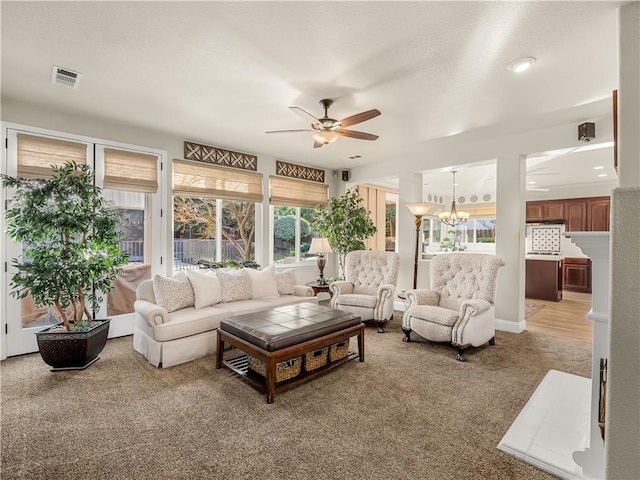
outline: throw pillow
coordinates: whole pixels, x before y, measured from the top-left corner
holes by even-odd
[[[278,296],[278,291],[275,273],[275,268],[274,264],[261,270],[248,268],[246,271],[249,275],[251,282],[252,294],[252,298],[258,298],[270,296]]]
[[[153,289],[157,304],[169,312],[171,312],[194,305],[194,292],[187,276],[183,271],[179,271],[173,278],[164,277],[156,274],[153,280]]]
[[[216,304],[222,302],[222,290],[220,281],[217,277],[215,272],[208,270],[188,270],[187,275],[192,286],[195,295],[194,306],[197,309]]]
[[[226,303],[235,301],[252,299],[251,281],[247,272],[243,269],[238,270],[220,271],[217,272],[217,276],[220,280],[222,291],[222,302]]]
[[[276,271],[276,276],[277,290],[279,295],[293,295],[295,292],[295,284],[296,280],[295,275],[295,270],[291,269],[287,269],[289,270]]]

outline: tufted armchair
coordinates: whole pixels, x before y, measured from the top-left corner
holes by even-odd
[[[399,264],[399,256],[396,252],[374,251],[351,251],[346,255],[344,270],[345,280],[330,283],[330,289],[332,294],[331,307],[359,315],[362,321],[373,320],[377,322],[379,334],[384,332],[383,325],[393,317],[394,292],[397,280]]]
[[[465,361],[464,352],[468,346],[479,346],[487,342],[491,345],[495,345],[494,295],[498,269],[505,264],[499,257],[489,254],[463,253],[437,254],[431,261],[430,278],[431,290],[417,289],[407,291],[407,297],[410,303],[403,316],[402,329],[405,334],[404,341],[409,342],[412,330],[428,340],[439,342],[451,342],[458,350],[456,360]]]

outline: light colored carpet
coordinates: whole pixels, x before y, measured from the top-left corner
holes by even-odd
[[[530,317],[535,314],[543,308],[544,308],[544,305],[535,303],[525,302],[525,319],[529,318]]]
[[[548,479],[553,477],[498,450],[496,446],[550,368],[589,377],[591,361],[591,344],[533,332],[496,334],[496,345],[469,350],[467,363],[456,362],[452,346],[424,341],[402,342],[399,314],[380,335],[373,326],[366,328],[366,362],[353,361],[310,382],[279,394],[270,406],[259,393],[226,370],[215,370],[213,358],[205,358],[163,370],[149,365],[143,357],[133,351],[131,337],[110,340],[97,363],[85,371],[51,373],[37,354],[11,358],[1,363],[1,417],[2,479],[226,479],[440,479]]]

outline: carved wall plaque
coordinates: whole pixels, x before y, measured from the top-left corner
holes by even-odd
[[[257,171],[257,156],[248,154],[231,151],[198,143],[185,141],[184,144],[184,158],[188,160],[195,160],[201,162],[253,171]]]
[[[320,183],[324,183],[324,178],[325,174],[324,170],[303,166],[293,164],[281,161],[276,161],[276,174],[279,175],[293,178],[306,180]]]

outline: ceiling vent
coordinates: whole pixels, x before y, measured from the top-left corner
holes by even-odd
[[[73,71],[68,69],[53,65],[51,82],[56,85],[64,86],[70,88],[77,89],[79,81],[80,81],[81,73]]]

